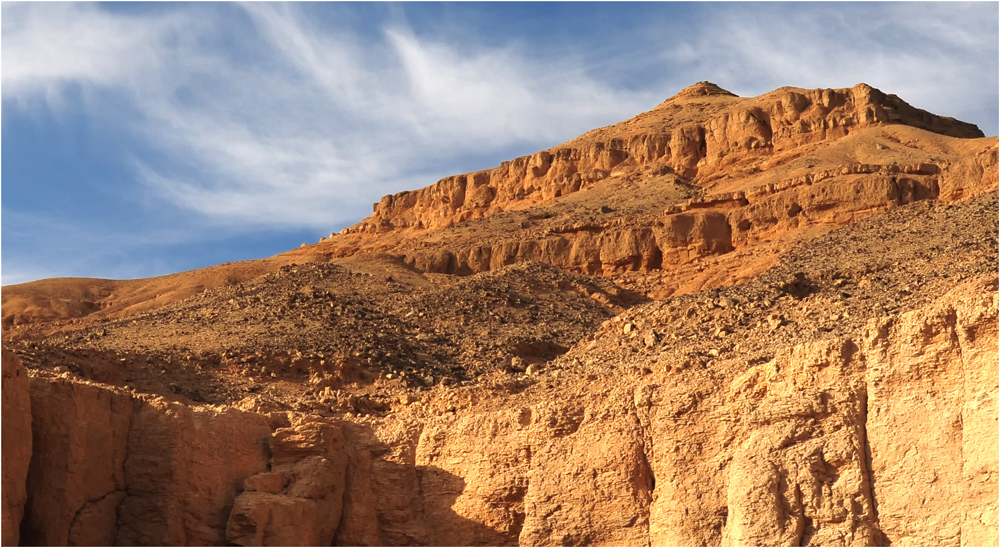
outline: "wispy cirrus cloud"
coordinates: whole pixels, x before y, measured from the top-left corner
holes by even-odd
[[[541,64],[508,51],[482,48],[464,50],[416,37],[404,26],[383,27],[376,40],[363,42],[347,28],[316,28],[296,6],[249,3],[241,7],[254,25],[237,28],[222,23],[186,25],[194,18],[178,12],[162,19],[118,16],[86,5],[63,5],[50,17],[39,16],[50,11],[36,8],[6,12],[5,51],[12,50],[14,70],[4,73],[4,97],[26,98],[39,93],[56,102],[60,87],[75,85],[125,95],[140,117],[124,121],[158,153],[151,158],[136,158],[137,174],[150,189],[175,206],[203,214],[206,222],[236,225],[305,225],[324,230],[354,217],[382,193],[428,184],[454,170],[457,158],[471,151],[513,145],[547,146],[585,130],[652,106],[658,94],[621,92],[583,76],[554,83],[544,81],[545,68]],[[260,33],[253,55],[238,59],[244,52],[206,48],[207,37],[249,31]],[[61,51],[78,52],[43,70],[24,60],[58,58]],[[118,104],[97,105],[106,112]],[[176,37],[179,28],[185,28],[184,40]]]

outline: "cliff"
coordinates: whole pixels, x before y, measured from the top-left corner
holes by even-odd
[[[428,187],[387,196],[374,206],[374,215],[345,232],[441,228],[461,222],[552,200],[582,190],[605,178],[651,167],[661,173],[672,173],[687,179],[707,179],[753,162],[766,162],[822,141],[832,141],[869,127],[899,124],[957,138],[984,137],[976,126],[916,109],[895,96],[885,94],[863,83],[848,89],[807,90],[786,87],[756,98],[742,99],[706,81],[682,91],[653,110],[616,125],[595,130],[559,146],[507,162],[494,169],[445,178]]]

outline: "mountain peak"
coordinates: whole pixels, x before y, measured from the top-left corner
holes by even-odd
[[[701,81],[683,89],[671,98],[687,98],[707,96],[723,96],[738,97],[737,95],[711,82],[705,81]]]

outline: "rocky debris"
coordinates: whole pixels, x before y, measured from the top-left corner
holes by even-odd
[[[607,281],[564,272],[549,266],[529,263],[459,279],[409,280],[400,275],[388,284],[371,275],[332,264],[312,264],[283,268],[271,274],[203,294],[151,312],[64,333],[13,348],[29,368],[63,368],[69,374],[101,382],[121,383],[183,403],[239,403],[242,409],[257,411],[298,410],[337,414],[342,413],[383,414],[391,408],[388,402],[400,391],[467,382],[507,370],[512,356],[523,363],[517,372],[557,357],[594,327],[637,298]],[[377,391],[368,388],[373,381],[386,385]]]

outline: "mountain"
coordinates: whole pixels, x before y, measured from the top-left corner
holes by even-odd
[[[54,279],[3,287],[3,544],[43,544],[712,545],[997,544],[998,142],[970,124],[928,113],[864,84],[831,90],[782,89],[747,99],[703,81],[674,95],[649,112],[484,171],[448,177],[427,187],[384,197],[366,220],[326,239],[273,257],[143,280]]]

